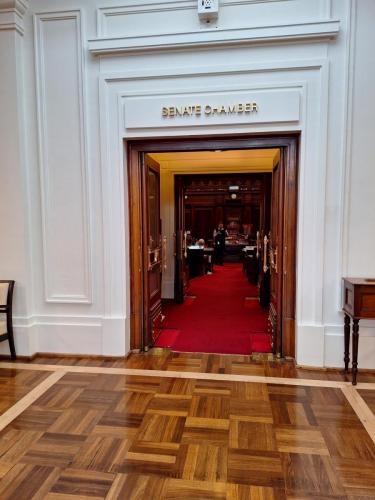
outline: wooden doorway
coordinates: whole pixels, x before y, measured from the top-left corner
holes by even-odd
[[[271,300],[274,313],[272,327],[276,329],[276,352],[282,356],[295,356],[295,308],[296,286],[296,237],[298,182],[298,144],[299,138],[297,134],[254,136],[243,138],[209,138],[171,139],[132,141],[127,143],[128,167],[129,209],[130,236],[129,240],[131,285],[131,349],[147,349],[154,329],[158,327],[158,316],[152,316],[149,306],[148,288],[149,284],[149,243],[145,228],[146,221],[149,216],[145,200],[147,189],[145,170],[147,153],[168,152],[280,148],[280,160],[272,190],[272,198],[276,200],[271,215],[274,226],[268,235],[269,241],[265,253],[265,267],[269,267]]]

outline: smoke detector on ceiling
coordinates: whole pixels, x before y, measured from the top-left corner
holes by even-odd
[[[218,16],[219,8],[219,0],[197,0],[198,2],[198,14],[201,21],[210,22],[216,20]]]

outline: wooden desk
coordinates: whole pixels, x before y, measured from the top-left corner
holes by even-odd
[[[243,254],[242,250],[246,247],[246,243],[230,243],[226,242],[225,245],[224,262],[240,262],[242,258]]]
[[[256,246],[246,246],[243,250],[243,268],[246,275],[248,279],[252,284],[257,285],[258,283],[258,263],[259,265],[258,259],[256,255]]]
[[[189,278],[193,278],[195,277],[204,275],[208,272],[213,272],[213,255],[215,249],[196,245],[190,245],[187,250],[187,256],[189,271]]]
[[[343,278],[343,310],[345,313],[345,321],[344,332],[345,342],[344,355],[345,371],[348,371],[349,364],[350,326],[351,318],[353,319],[352,336],[352,384],[357,385],[358,357],[359,323],[359,319],[375,319],[375,278]]]

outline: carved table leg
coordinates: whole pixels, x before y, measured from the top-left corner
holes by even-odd
[[[350,358],[349,354],[350,334],[350,316],[346,314],[345,313],[344,334],[344,339],[345,345],[344,350],[344,354],[345,372],[347,372],[348,371]]]
[[[353,320],[352,342],[352,385],[356,385],[357,383],[357,377],[358,357],[358,350],[359,328],[359,322],[358,318]]]

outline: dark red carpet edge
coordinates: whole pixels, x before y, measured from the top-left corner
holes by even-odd
[[[250,354],[254,352],[271,352],[270,336],[267,332],[267,311],[261,308],[257,299],[257,288],[249,283],[242,270],[242,264],[228,263],[223,266],[215,266],[213,274],[196,278],[190,281],[189,295],[197,297],[180,305],[172,303],[166,305],[163,309],[163,313],[166,317],[163,324],[163,330],[156,343],[156,347],[167,347],[180,352],[197,352],[231,354]],[[253,296],[256,300],[246,300]]]

